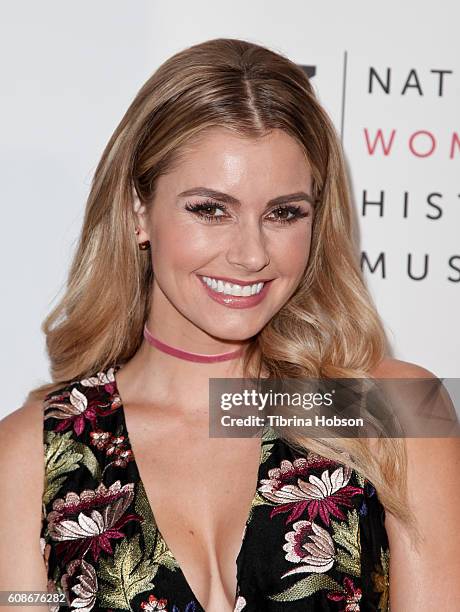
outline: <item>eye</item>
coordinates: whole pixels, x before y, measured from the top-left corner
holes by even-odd
[[[283,224],[289,224],[294,222],[301,218],[309,216],[309,211],[303,211],[300,206],[284,205],[286,206],[280,206],[273,210],[271,214],[291,215],[293,216],[279,216],[274,219],[276,223],[277,222]]]
[[[211,200],[207,200],[202,202],[186,202],[185,209],[195,214],[200,218],[209,223],[218,223],[224,220],[226,217],[227,208],[222,204],[217,203]],[[282,205],[273,210],[270,214],[275,214],[275,218],[269,220],[279,224],[290,224],[295,222],[301,218],[309,216],[309,212],[303,210],[301,206],[286,205]],[[224,214],[215,214],[219,209]]]
[[[216,203],[210,200],[206,200],[208,201],[194,203],[190,202],[186,202],[185,209],[198,215],[202,219],[210,223],[219,222],[227,215],[223,214],[219,215],[213,214],[216,210],[227,211],[224,205]]]

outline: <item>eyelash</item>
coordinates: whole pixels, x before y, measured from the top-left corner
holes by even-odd
[[[198,216],[207,222],[212,223],[221,222],[224,218],[224,216],[215,216],[202,212],[209,208],[217,209],[218,208],[227,213],[227,209],[223,204],[219,204],[211,200],[207,200],[203,202],[187,202],[185,205],[186,210],[198,214]],[[297,221],[301,218],[309,216],[309,212],[302,212],[302,208],[300,206],[282,205],[275,208],[272,212],[281,210],[285,210],[295,215],[290,219],[278,219],[274,221],[281,224],[290,224]]]

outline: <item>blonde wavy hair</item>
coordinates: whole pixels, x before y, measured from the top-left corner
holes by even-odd
[[[246,138],[262,137],[275,127],[285,131],[301,145],[311,169],[313,196],[317,201],[313,223],[310,259],[296,293],[251,341],[243,363],[246,378],[258,377],[262,369],[272,377],[366,378],[387,354],[388,346],[384,328],[363,281],[357,245],[351,238],[355,228],[342,148],[334,126],[318,100],[304,69],[279,53],[244,40],[219,38],[191,46],[173,55],[161,65],[140,89],[109,141],[95,171],[86,207],[82,231],[69,273],[65,294],[42,323],[49,358],[52,382],[33,389],[27,399],[37,400],[63,385],[132,358],[140,346],[144,322],[149,311],[153,273],[150,257],[139,250],[135,235],[134,191],[147,207],[154,201],[157,178],[173,169],[187,150],[187,144],[210,128],[223,126]],[[403,438],[379,437],[377,454],[365,438],[304,438],[297,428],[283,428],[283,438],[294,447],[306,449],[343,463],[343,452],[350,458],[347,463],[374,484],[385,510],[398,517],[418,538],[415,516],[409,507],[406,481],[407,457]]]

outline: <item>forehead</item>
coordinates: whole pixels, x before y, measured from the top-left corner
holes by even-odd
[[[184,184],[197,181],[201,184],[206,184],[213,180],[224,184],[228,187],[239,184],[244,181],[263,182],[270,184],[298,184],[299,188],[308,185],[310,180],[310,169],[304,150],[297,141],[283,130],[275,129],[263,137],[251,138],[239,135],[229,129],[221,128],[212,128],[192,139],[182,147],[180,160],[173,172],[174,178]]]

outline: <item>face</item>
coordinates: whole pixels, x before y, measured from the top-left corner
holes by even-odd
[[[301,148],[292,137],[280,130],[273,130],[269,135],[257,140],[240,137],[222,127],[208,132],[188,148],[186,156],[172,172],[159,178],[153,204],[147,211],[143,208],[137,213],[140,230],[138,241],[150,240],[152,264],[154,273],[152,308],[147,324],[152,331],[167,330],[162,339],[169,342],[182,338],[199,341],[200,347],[218,340],[228,343],[246,340],[258,333],[289,299],[296,289],[307,265],[310,249],[313,214],[311,199],[311,172]]]

